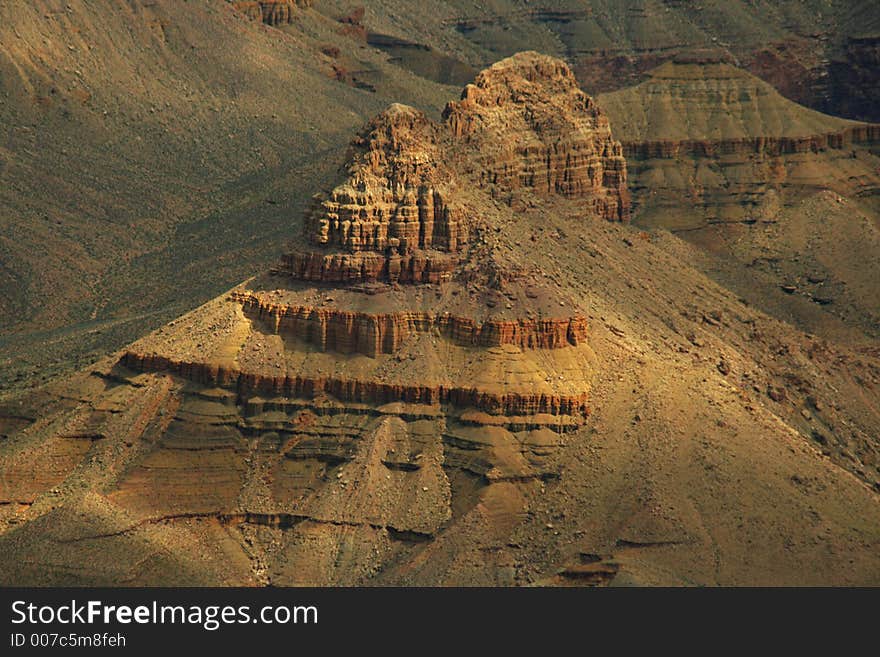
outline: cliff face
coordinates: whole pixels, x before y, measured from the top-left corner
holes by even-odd
[[[349,284],[382,281],[390,283],[439,283],[450,279],[456,263],[454,256],[434,251],[421,251],[400,255],[395,247],[390,247],[387,254],[371,252],[357,253],[343,253],[295,252],[283,255],[280,264],[274,271],[288,275],[297,280]]]
[[[200,362],[179,361],[158,355],[140,354],[128,351],[124,354],[121,361],[126,367],[139,372],[169,372],[199,384],[233,389],[245,399],[255,395],[263,395],[310,399],[328,395],[340,401],[362,403],[376,406],[396,402],[429,406],[448,405],[462,409],[476,409],[500,416],[526,416],[540,414],[563,415],[583,415],[587,413],[587,394],[565,395],[538,393],[503,393],[466,387],[394,384],[337,377],[268,376]]]
[[[880,36],[877,32],[877,24],[869,20],[855,29],[856,37],[852,32],[839,34],[837,43],[830,45],[826,34],[795,38],[769,44],[758,49],[744,61],[748,69],[772,85],[789,99],[829,114],[855,120],[876,122],[880,121],[876,72],[880,59]],[[876,8],[870,7],[872,17],[876,16]],[[818,37],[820,44],[813,41]]]
[[[626,189],[626,167],[620,143],[612,138],[608,119],[579,88],[569,67],[556,59],[535,57],[504,60],[478,75],[474,83],[465,87],[461,100],[448,105],[444,112],[444,119],[455,137],[474,147],[478,153],[471,171],[481,185],[498,187],[497,195],[527,187],[537,193],[584,199],[593,212],[606,219],[626,221],[629,213],[629,201]]]
[[[633,177],[633,194],[640,216],[669,227],[693,229],[712,223],[750,221],[763,212],[759,207],[777,196],[766,194],[770,189],[785,196],[789,188],[802,195],[803,190],[829,188],[842,194],[862,196],[869,192],[872,145],[880,141],[880,125],[860,123],[822,114],[788,100],[764,81],[722,60],[707,55],[702,58],[679,57],[649,72],[647,81],[633,87],[601,96],[599,101],[614,119]],[[661,218],[667,211],[676,213],[667,221]]]
[[[439,135],[440,128],[416,109],[395,104],[372,121],[364,134],[353,142],[354,155],[348,168],[346,181],[331,191],[328,198],[320,202],[308,218],[307,237],[315,244],[352,252],[385,250],[390,247],[405,255],[411,250],[432,249],[455,252],[467,240],[461,205],[450,207],[450,180],[453,174],[442,165],[448,150]]]
[[[323,351],[336,351],[342,353],[359,353],[374,357],[380,353],[393,354],[399,350],[402,343],[415,334],[422,333],[436,334],[459,345],[475,347],[487,347],[513,345],[523,349],[556,349],[581,344],[587,338],[587,322],[583,316],[542,319],[490,320],[480,323],[471,318],[423,311],[377,314],[304,306],[292,306],[275,303],[251,294],[235,293],[232,298],[241,303],[246,316],[264,323],[276,333],[289,335],[305,341]]]
[[[236,10],[241,12],[253,20],[258,20],[268,25],[275,26],[292,23],[298,8],[309,8],[312,4],[312,0],[242,0],[236,0],[232,3]]]
[[[331,469],[337,482],[344,467],[364,469],[379,482],[394,481],[386,514],[376,498],[369,504],[370,523],[393,535],[432,540],[444,522],[468,503],[473,487],[506,482],[530,483],[559,476],[552,458],[564,434],[576,431],[587,421],[594,368],[586,317],[558,281],[498,243],[520,210],[534,213],[542,203],[562,205],[581,223],[627,219],[626,170],[620,143],[612,140],[607,120],[581,91],[564,63],[534,54],[524,54],[498,64],[479,76],[437,124],[412,108],[394,104],[371,121],[353,143],[337,184],[316,197],[304,220],[304,239],[274,269],[130,346],[105,376],[134,384],[144,376],[181,389],[181,410],[160,433],[155,461],[175,463],[160,476],[149,460],[116,493],[124,505],[178,510],[217,506],[221,522],[278,526],[281,532],[320,516],[335,522],[359,516],[352,504],[322,510],[320,500]],[[243,434],[259,444],[273,470],[264,476],[275,492],[249,496],[245,512],[228,510],[235,505],[220,498],[244,475],[217,452],[240,447]],[[209,498],[191,496],[192,476],[174,451],[178,447],[195,450],[222,472]],[[253,500],[290,498],[284,512]],[[413,511],[405,510],[418,490],[423,495]],[[423,501],[426,490],[436,502],[432,508]]]

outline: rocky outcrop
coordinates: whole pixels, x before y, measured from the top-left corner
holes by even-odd
[[[626,187],[626,167],[621,144],[612,138],[608,119],[589,97],[579,88],[569,67],[559,60],[530,53],[525,53],[500,62],[478,75],[474,83],[465,87],[460,101],[450,103],[443,112],[444,120],[455,138],[469,145],[476,152],[470,171],[481,186],[494,186],[500,193],[526,188],[540,194],[556,194],[569,198],[582,198],[588,201],[594,214],[609,220],[627,220],[629,215],[629,199]]]
[[[353,156],[345,182],[332,190],[326,200],[321,200],[307,217],[307,237],[313,244],[336,247],[348,251],[381,251],[391,248],[402,254],[418,249],[456,251],[466,240],[463,223],[463,208],[450,202],[449,182],[453,175],[439,167],[444,158],[437,127],[422,113],[410,107],[394,104],[370,123],[364,135],[355,140]]]
[[[233,7],[253,20],[258,20],[268,25],[275,26],[292,23],[297,9],[310,7],[313,0],[267,0],[251,1],[233,1]]]
[[[488,320],[482,323],[466,317],[415,311],[381,314],[353,312],[330,308],[319,308],[278,304],[261,299],[251,294],[236,293],[231,298],[242,304],[245,314],[268,325],[274,332],[287,334],[305,341],[324,351],[335,351],[343,353],[360,353],[374,357],[381,353],[389,354],[397,352],[404,341],[414,334],[436,332],[459,345],[478,347],[513,345],[523,349],[554,349],[578,345],[586,339],[587,320],[581,316],[542,319]]]
[[[301,280],[341,283],[369,282],[379,280],[404,283],[436,283],[449,279],[456,263],[453,254],[461,249],[468,237],[463,206],[454,202],[453,174],[440,164],[444,160],[440,128],[416,109],[396,104],[375,118],[352,144],[352,157],[346,171],[346,179],[324,198],[317,198],[305,221],[305,238],[313,248],[284,255],[277,271]]]
[[[564,62],[527,52],[500,62],[480,75],[458,102],[448,105],[441,123],[410,107],[394,104],[375,118],[351,144],[348,161],[334,187],[316,196],[303,221],[305,239],[271,271],[276,278],[258,278],[200,309],[198,317],[132,346],[120,363],[134,372],[163,372],[199,385],[236,391],[238,405],[247,406],[254,397],[271,400],[272,410],[261,402],[261,412],[236,425],[256,436],[262,432],[306,432],[298,423],[299,412],[279,414],[275,406],[301,405],[304,415],[330,414],[346,408],[359,416],[389,412],[416,422],[469,413],[466,425],[486,428],[490,436],[515,428],[528,432],[548,425],[561,432],[583,423],[591,377],[590,350],[578,348],[587,340],[587,318],[568,309],[577,304],[533,266],[497,246],[506,226],[505,216],[535,195],[550,197],[586,220],[626,220],[629,210],[622,144],[612,139],[607,119],[581,90]],[[320,459],[337,459],[345,449],[336,433],[321,447]],[[462,463],[469,464],[477,447],[464,447]],[[509,477],[531,476],[516,469]],[[206,414],[204,403],[193,408]]]
[[[457,262],[455,255],[466,248],[482,213],[480,203],[474,201],[474,192],[508,203],[521,191],[582,201],[588,216],[625,222],[629,215],[629,198],[626,186],[626,165],[621,144],[612,138],[608,119],[580,89],[566,63],[537,53],[523,53],[499,62],[479,75],[465,90],[460,101],[448,105],[439,124],[413,108],[395,104],[375,118],[352,144],[350,160],[342,173],[342,182],[316,199],[303,224],[307,246],[286,255],[277,271],[297,279],[335,283],[353,283],[378,280],[405,283],[441,282],[451,277]]]
[[[328,395],[340,401],[380,405],[395,402],[431,405],[447,405],[459,408],[473,408],[494,414],[518,416],[540,414],[563,415],[582,415],[588,412],[586,393],[571,396],[539,393],[498,393],[471,387],[402,385],[332,377],[270,376],[202,362],[182,361],[155,354],[141,354],[126,351],[120,362],[127,368],[141,372],[165,372],[177,375],[200,384],[234,389],[243,397],[256,394],[311,399]]]
[[[323,202],[316,223],[313,239],[319,244],[336,246],[353,251],[393,249],[405,254],[412,248],[423,249],[458,250],[462,218],[449,208],[440,192],[423,183],[414,185],[397,185],[392,188],[361,183],[356,187],[336,188],[328,200]]]

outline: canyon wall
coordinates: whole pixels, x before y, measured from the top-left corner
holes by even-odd
[[[588,413],[586,393],[570,396],[539,393],[495,393],[470,387],[404,385],[330,377],[271,376],[200,362],[178,360],[155,354],[140,354],[129,351],[119,361],[127,368],[141,372],[168,372],[201,384],[236,390],[240,396],[267,395],[313,399],[322,395],[329,395],[341,401],[379,405],[395,402],[432,405],[448,405],[459,408],[472,408],[492,413],[512,416],[541,414],[564,415],[582,415]]]
[[[277,333],[287,334],[306,341],[324,351],[335,351],[343,353],[360,353],[373,357],[381,353],[395,353],[408,338],[418,333],[436,332],[462,346],[485,347],[513,345],[523,349],[554,349],[581,344],[586,338],[587,320],[581,316],[542,319],[490,320],[480,323],[466,317],[415,311],[381,314],[344,311],[337,309],[287,305],[271,303],[249,294],[234,294],[232,299],[242,304],[246,316],[264,323]]]

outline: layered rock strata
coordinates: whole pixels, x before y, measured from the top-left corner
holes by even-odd
[[[536,58],[526,66],[513,58],[503,61],[478,75],[474,83],[466,86],[460,101],[448,104],[442,116],[453,136],[476,150],[478,154],[471,172],[481,186],[494,186],[499,194],[526,188],[540,194],[584,199],[594,213],[606,219],[626,221],[629,215],[629,200],[626,188],[626,166],[621,144],[612,138],[608,119],[591,98],[578,88],[573,74],[567,65],[551,58]]]
[[[501,393],[469,387],[403,385],[334,377],[320,378],[293,376],[269,376],[201,362],[180,361],[153,354],[140,354],[129,351],[121,359],[122,364],[137,372],[168,372],[203,385],[234,389],[243,399],[255,395],[277,395],[289,398],[315,399],[327,395],[341,401],[377,405],[399,402],[432,406],[447,405],[463,409],[474,408],[498,415],[513,416],[541,414],[564,415],[585,415],[588,411],[586,393],[575,395],[560,395],[541,393]]]
[[[649,72],[647,81],[633,87],[601,96],[598,101],[613,116],[627,158],[672,158],[680,156],[715,157],[727,155],[753,155],[778,156],[803,153],[815,153],[830,149],[845,149],[858,145],[868,145],[880,141],[880,125],[860,123],[822,114],[796,104],[781,96],[773,87],[722,59],[679,57]]]
[[[497,234],[513,206],[541,196],[551,203],[567,203],[587,221],[628,219],[629,203],[622,145],[612,138],[607,119],[581,90],[564,62],[525,52],[485,70],[444,113],[439,124],[411,107],[393,105],[370,122],[353,143],[339,183],[315,199],[305,218],[303,246],[284,255],[272,275],[243,285],[161,337],[134,344],[120,360],[126,371],[167,373],[200,386],[233,390],[237,405],[250,408],[255,398],[273,398],[272,406],[286,409],[296,400],[322,414],[335,405],[355,404],[365,409],[409,404],[406,416],[469,417],[468,427],[577,426],[586,415],[590,374],[587,322],[559,285],[546,283],[542,273],[495,253],[487,235]],[[270,410],[259,426],[277,427]],[[179,345],[194,341],[198,354]]]
[[[694,238],[696,230],[723,223],[747,223],[774,211],[773,204],[828,188],[842,195],[864,197],[874,194],[870,184],[874,145],[880,142],[880,125],[861,123],[825,115],[790,101],[765,82],[722,59],[707,56],[703,58],[677,58],[654,69],[640,85],[600,96],[597,100],[613,119],[628,159],[632,193],[641,223],[686,231]]]
[[[303,340],[323,351],[336,351],[342,353],[359,353],[371,356],[381,353],[392,354],[399,350],[401,344],[415,333],[430,333],[439,335],[462,346],[483,347],[513,345],[522,349],[556,349],[580,344],[586,339],[587,324],[586,317],[580,316],[540,319],[490,320],[480,323],[472,318],[452,315],[446,312],[440,314],[421,311],[376,314],[273,303],[252,294],[234,293],[232,298],[242,304],[245,314],[250,318],[264,322],[276,333],[283,333]]]
[[[297,280],[349,284],[382,281],[390,283],[439,283],[450,279],[457,263],[456,258],[450,254],[434,251],[421,251],[400,255],[395,249],[386,254],[371,252],[347,253],[296,252],[283,255],[280,264],[272,269],[273,273],[284,274]]]
[[[713,157],[728,155],[759,155],[776,156],[801,153],[816,153],[830,149],[843,150],[856,145],[870,145],[880,142],[880,123],[849,126],[840,130],[821,134],[796,137],[760,136],[713,140],[646,140],[621,142],[626,158],[652,159],[656,158],[665,159],[675,158],[680,156]]]

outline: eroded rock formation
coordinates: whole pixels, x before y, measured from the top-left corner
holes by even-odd
[[[583,198],[595,213],[609,220],[628,220],[629,201],[626,189],[626,167],[620,143],[612,138],[608,119],[588,96],[580,90],[570,69],[559,60],[538,57],[527,60],[510,58],[479,74],[474,83],[466,86],[460,101],[448,104],[443,116],[453,135],[478,151],[469,171],[483,186],[494,186],[499,194],[526,187],[539,194],[557,194],[570,198]]]
[[[207,520],[243,536],[270,531],[287,535],[284,558],[269,557],[262,538],[251,539],[259,559],[274,563],[270,574],[258,560],[253,571],[258,582],[310,583],[326,578],[289,565],[305,562],[297,542],[316,540],[308,561],[331,569],[338,531],[356,532],[358,545],[390,547],[433,543],[449,520],[477,508],[516,503],[518,486],[538,488],[561,475],[555,452],[587,422],[595,364],[586,316],[564,284],[499,242],[520,213],[545,205],[562,208],[578,223],[627,220],[626,168],[620,143],[612,139],[607,120],[581,91],[564,63],[528,52],[501,62],[479,76],[436,123],[412,108],[394,104],[372,121],[352,143],[349,160],[335,184],[315,199],[304,220],[304,239],[271,270],[131,345],[115,363],[95,374],[122,395],[144,386],[156,391],[156,419],[138,420],[143,451],[125,471],[112,495],[113,503],[149,518]],[[85,421],[81,435],[106,434],[106,416]],[[73,469],[83,457],[81,447],[58,467]],[[557,246],[565,249],[564,229],[556,228]],[[25,487],[17,492],[25,503],[32,499]],[[60,442],[65,449],[89,442]]]
[[[494,65],[466,87],[461,100],[448,105],[439,124],[412,108],[394,104],[374,119],[354,141],[340,182],[326,194],[317,196],[305,219],[303,247],[285,255],[270,277],[240,286],[219,305],[217,324],[231,327],[223,339],[215,332],[199,344],[200,357],[163,341],[134,345],[121,362],[134,371],[167,372],[202,385],[233,389],[243,404],[255,394],[314,400],[328,397],[343,402],[378,406],[393,403],[476,410],[500,417],[545,414],[580,418],[585,414],[589,381],[587,321],[561,291],[534,280],[538,273],[494,254],[485,235],[502,228],[490,224],[490,217],[504,217],[513,203],[532,196],[561,199],[579,209],[582,221],[626,220],[628,211],[625,164],[620,143],[612,139],[608,121],[581,90],[564,62],[526,52]],[[260,288],[270,282],[283,288],[272,291]]]
[[[309,8],[312,4],[312,0],[237,0],[232,3],[236,10],[241,12],[253,20],[258,20],[268,25],[274,26],[292,23],[298,8]]]
[[[622,222],[629,218],[629,199],[626,187],[626,167],[621,144],[612,138],[608,119],[578,87],[572,72],[563,62],[532,52],[505,59],[480,74],[464,91],[460,101],[448,104],[438,125],[416,109],[396,104],[375,118],[352,144],[352,156],[341,183],[323,197],[318,197],[305,222],[307,248],[285,255],[279,270],[301,280],[332,282],[439,282],[450,279],[458,258],[479,222],[480,206],[472,200],[474,188],[507,204],[523,193],[577,200],[583,204],[585,214]]]
[[[252,294],[234,293],[233,298],[241,303],[247,316],[265,323],[277,333],[283,333],[303,340],[323,351],[336,351],[342,353],[359,353],[371,356],[396,353],[404,342],[414,334],[434,332],[460,345],[478,347],[513,345],[523,349],[554,349],[581,344],[586,339],[587,321],[583,316],[541,319],[490,320],[480,323],[471,318],[442,313],[419,311],[373,314],[307,306],[293,306],[276,303]]]
[[[370,123],[365,134],[354,142],[355,154],[345,182],[332,190],[328,198],[320,202],[308,218],[307,233],[313,243],[354,252],[384,250],[391,247],[404,254],[411,250],[435,249],[456,252],[465,240],[462,206],[450,206],[449,197],[452,174],[441,165],[447,153],[439,136],[439,127],[417,110],[395,103]]]

